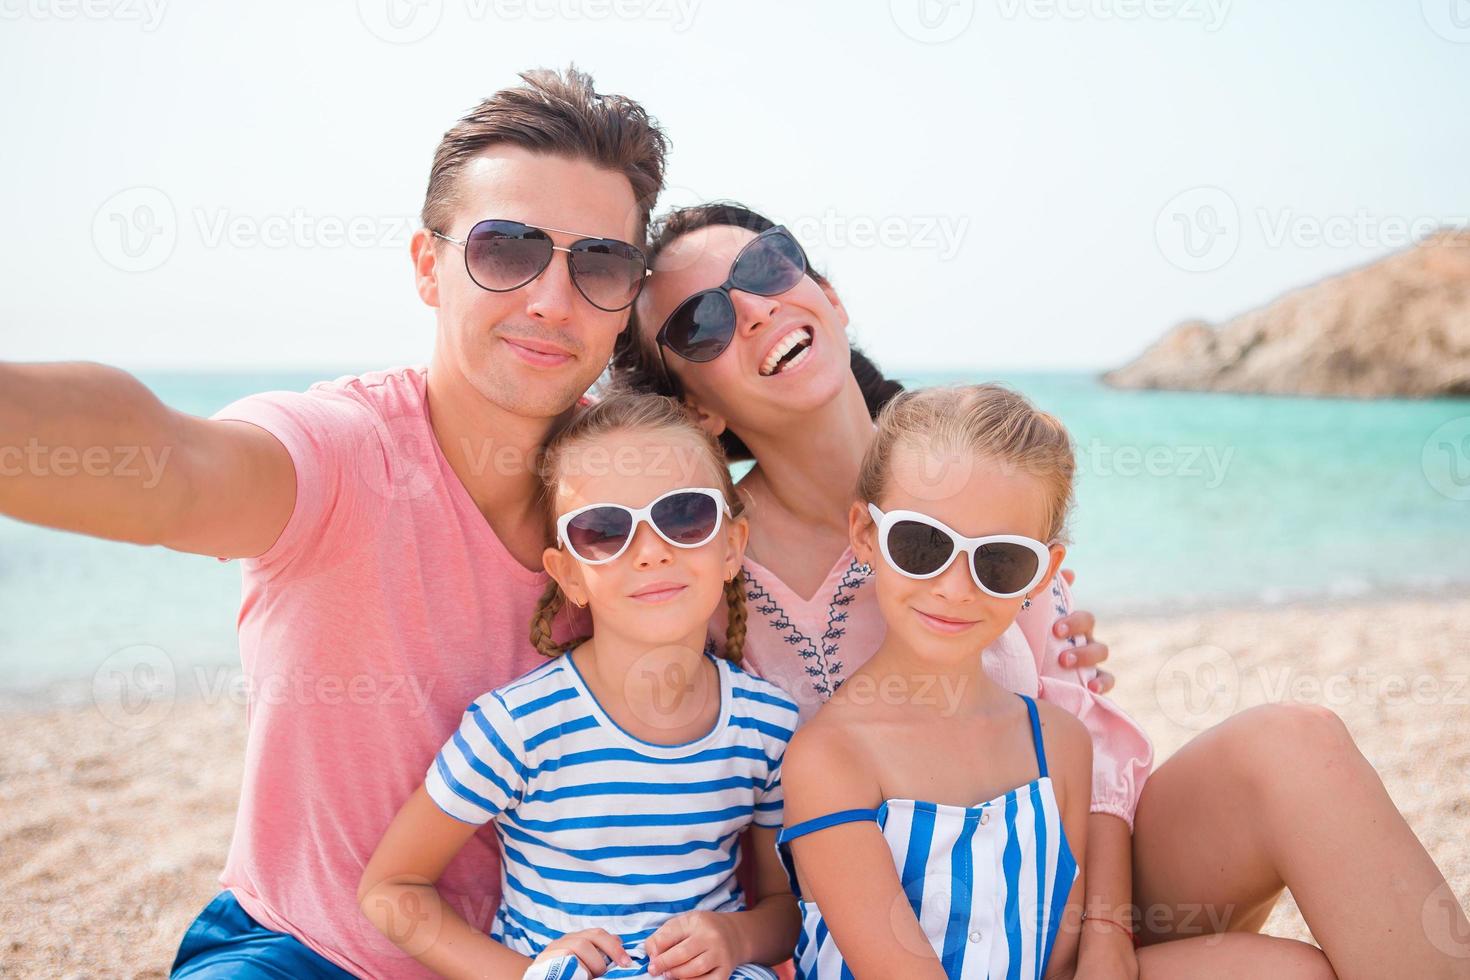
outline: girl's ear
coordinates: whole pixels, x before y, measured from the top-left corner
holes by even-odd
[[[727,421],[723,416],[706,408],[700,401],[686,390],[684,397],[684,403],[694,415],[698,425],[703,429],[713,438],[718,439],[727,428]]]
[[[558,548],[546,548],[543,552],[543,566],[550,576],[556,581],[562,592],[569,600],[585,605],[587,601],[587,593],[581,573],[581,565],[570,554]]]
[[[727,544],[725,580],[732,579],[742,566],[749,535],[749,521],[742,515],[727,521],[726,540]]]
[[[1054,543],[1049,548],[1051,559],[1046,574],[1036,588],[1027,594],[1026,598],[1033,599],[1042,592],[1050,588],[1067,553],[1067,549],[1065,545]]]
[[[849,325],[849,316],[834,287],[828,282],[820,286],[824,294],[837,313],[839,325],[844,329]]]
[[[854,501],[850,507],[849,518],[849,527],[850,543],[857,561],[861,564],[873,564],[877,554],[876,527],[864,501]]]

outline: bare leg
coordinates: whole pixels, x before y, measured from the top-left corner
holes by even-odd
[[[1243,978],[1269,978],[1273,980],[1334,980],[1335,975],[1325,955],[1315,946],[1297,941],[1247,933],[1231,933],[1226,935],[1197,936],[1148,947],[1138,952],[1139,980],[1239,980]]]
[[[1394,804],[1341,721],[1329,709],[1304,705],[1267,705],[1246,710],[1194,738],[1148,778],[1136,815],[1134,838],[1134,901],[1142,911],[1140,936],[1147,944],[1210,932],[1256,932],[1285,887],[1290,889],[1312,933],[1342,980],[1411,976],[1417,980],[1470,977],[1470,924],[1441,874]]]

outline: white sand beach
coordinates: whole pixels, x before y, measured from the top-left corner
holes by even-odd
[[[185,926],[212,895],[230,837],[243,757],[244,712],[237,702],[175,704],[152,724],[136,728],[91,704],[8,711],[0,715],[0,863],[0,976],[164,978]],[[1342,717],[1464,905],[1470,903],[1470,599],[1422,598],[1103,619],[1102,637],[1111,645],[1119,684],[1112,696],[1143,723],[1155,741],[1160,762],[1200,730],[1232,712],[1267,701],[1296,700],[1328,705]],[[1289,897],[1267,925],[1277,935],[1310,938]]]

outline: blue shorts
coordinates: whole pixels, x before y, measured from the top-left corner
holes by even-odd
[[[265,928],[247,914],[229,890],[223,890],[208,904],[186,931],[171,969],[170,978],[191,978],[195,980],[215,980],[219,978],[247,978],[251,980],[291,980],[302,978],[309,980],[352,980],[353,976],[308,947],[293,936]]]

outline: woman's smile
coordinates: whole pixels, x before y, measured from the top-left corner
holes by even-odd
[[[801,325],[782,334],[768,351],[759,368],[759,374],[763,377],[770,377],[790,372],[809,360],[814,344],[814,331],[809,325]]]

